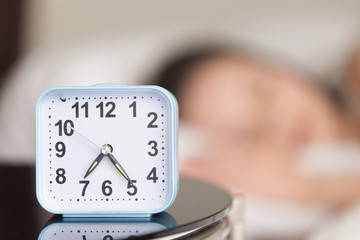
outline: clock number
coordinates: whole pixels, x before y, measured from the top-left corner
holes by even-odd
[[[64,143],[60,141],[61,142],[57,142],[55,145],[56,152],[57,151],[61,153],[56,153],[56,156],[59,157],[59,158],[64,156],[66,151],[66,148]]]
[[[151,149],[155,151],[151,152],[151,151],[148,152],[149,156],[152,156],[153,157],[157,155],[158,153],[157,145],[158,147],[158,145],[156,141],[152,140],[148,142],[148,145],[152,145],[152,148]]]
[[[111,184],[113,183],[109,180],[105,180],[102,185],[102,193],[106,196],[110,196],[112,193],[112,187],[111,189],[110,184]],[[107,185],[108,184],[110,185]]]
[[[156,169],[154,166],[150,172],[147,177],[147,180],[152,180],[154,184],[155,183],[157,183],[155,182],[159,179],[158,178],[156,175]]]
[[[73,110],[75,107],[75,117],[78,118],[79,118],[79,102],[76,102],[72,107]],[[88,102],[85,102],[81,107],[82,110],[84,107],[85,111],[85,118],[88,118]]]
[[[158,116],[157,115],[155,112],[151,112],[146,116],[148,117],[152,117],[153,115],[153,118],[148,125],[147,128],[156,128],[159,126],[154,124],[157,119]]]
[[[85,102],[81,107],[81,108],[85,108],[85,118],[88,118],[88,102]]]
[[[73,110],[75,107],[75,117],[78,118],[79,118],[79,102],[76,102],[72,107]]]
[[[81,184],[85,184],[82,190],[82,192],[81,196],[85,196],[85,193],[88,186],[90,182],[89,180],[80,180],[79,183]]]
[[[96,108],[100,108],[100,117],[103,118],[104,116],[104,106],[103,102],[100,102],[96,107]]]
[[[58,168],[56,171],[57,176],[56,178],[56,182],[59,184],[64,184],[66,181],[65,173],[65,169],[61,168]]]
[[[111,118],[116,117],[116,115],[111,113],[115,110],[115,103],[113,102],[107,102],[105,105],[105,107],[109,107],[110,105],[110,108],[106,114],[105,117],[107,118]],[[103,118],[104,116],[104,104],[105,103],[101,102],[96,106],[96,108],[100,108],[100,117]]]
[[[129,105],[129,108],[133,108],[133,117],[136,117],[136,101],[133,102],[133,103]]]
[[[57,126],[59,129],[59,136],[62,136],[63,133],[63,131],[66,136],[71,136],[74,132],[73,127],[74,129],[74,123],[70,120],[66,120],[63,125],[62,122],[62,120],[60,120],[54,125]],[[70,124],[70,128],[69,126]]]
[[[131,183],[129,182],[128,181],[127,188],[130,189],[132,188],[133,189],[132,193],[131,191],[127,191],[127,194],[131,196],[132,196],[136,195],[137,191],[137,187],[133,184],[137,182],[136,180],[131,180]]]
[[[105,105],[107,108],[110,104],[111,106],[111,108],[110,109],[105,116],[106,117],[110,118],[111,117],[115,117],[116,115],[111,113],[114,111],[115,107],[115,103],[113,102],[107,102]]]

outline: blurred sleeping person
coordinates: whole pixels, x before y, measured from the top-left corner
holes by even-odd
[[[312,77],[272,57],[260,57],[250,51],[241,51],[237,49],[219,46],[209,46],[182,53],[169,60],[154,76],[151,83],[161,86],[171,91],[176,97],[179,103],[181,124],[180,141],[188,144],[180,145],[181,174],[206,180],[228,189],[234,195],[245,193],[245,229],[249,239],[303,239],[317,227],[324,224],[344,208],[350,206],[360,199],[360,149],[358,144],[360,137],[359,126],[353,116],[341,103],[331,98],[328,92],[313,83]]]

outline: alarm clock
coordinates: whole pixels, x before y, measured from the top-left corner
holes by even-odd
[[[115,84],[103,84],[87,87],[62,87],[50,89],[43,93],[38,100],[36,108],[36,190],[37,198],[42,207],[51,213],[60,214],[66,217],[147,217],[152,214],[164,211],[172,204],[176,196],[178,187],[177,156],[177,129],[178,115],[177,102],[171,93],[159,86],[126,86]]]

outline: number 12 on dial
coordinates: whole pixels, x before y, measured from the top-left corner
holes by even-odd
[[[155,86],[124,86],[113,84],[106,84],[89,87],[65,87],[51,89],[42,94],[38,101],[36,111],[36,141],[37,145],[36,158],[36,191],[39,202],[48,211],[66,216],[93,216],[97,217],[106,216],[115,216],[140,217],[163,211],[169,207],[175,199],[178,184],[176,134],[177,136],[177,103],[173,96],[165,89]]]

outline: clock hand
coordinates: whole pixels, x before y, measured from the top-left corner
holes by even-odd
[[[89,142],[101,149],[103,148],[103,147],[97,144],[91,140],[83,134],[77,130],[75,129],[71,126],[69,126],[70,128],[78,134]]]
[[[84,179],[95,169],[103,158],[104,156],[105,155],[101,152],[93,162],[86,173],[84,177]]]
[[[110,152],[108,155],[108,156],[110,160],[113,164],[117,170],[119,174],[123,176],[129,183],[129,184],[133,185],[133,184],[130,178],[124,169],[116,159]]]
[[[83,134],[79,132],[79,131],[75,129],[71,126],[70,127],[71,129],[85,139],[92,144],[101,149],[101,153],[98,156],[92,163],[89,168],[84,177],[84,179],[95,169],[106,154],[104,153],[107,153],[107,145],[103,145],[101,148],[99,145],[92,141],[87,137]]]
[[[108,144],[104,144],[101,148],[101,152],[98,156],[93,162],[86,173],[84,177],[85,178],[95,169],[103,158],[105,156],[112,152],[112,146]]]
[[[102,146],[101,147],[92,141],[83,134],[76,130],[71,126],[69,127],[85,139],[94,145],[98,147],[102,150],[102,152],[94,161],[89,168],[87,172],[84,177],[85,178],[92,172],[102,159],[104,156],[108,156],[110,160],[113,164],[121,176],[122,175],[131,185],[133,184],[130,178],[124,169],[116,159],[111,153],[113,150],[112,146],[108,144],[105,144]]]

